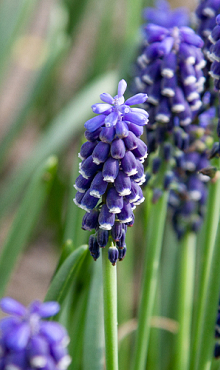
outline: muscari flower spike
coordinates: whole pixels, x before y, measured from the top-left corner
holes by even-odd
[[[196,32],[200,35],[204,42],[203,51],[207,61],[207,65],[204,71],[207,80],[206,85],[210,84],[209,83],[209,78],[208,71],[209,73],[211,63],[213,59],[213,48],[212,43],[215,42],[216,37],[219,38],[219,27],[216,27],[213,35],[212,32],[216,24],[216,17],[220,12],[220,0],[204,0],[200,1],[195,13],[197,17],[197,27]]]
[[[205,79],[202,72],[205,62],[201,49],[203,45],[202,39],[189,27],[177,27],[167,28],[151,23],[145,27],[144,45],[141,57],[140,55],[137,60],[138,68],[137,75],[139,76],[135,78],[136,91],[147,93],[149,97],[145,106],[149,112],[149,123],[148,130],[154,133],[154,138],[157,143],[165,139],[166,133],[171,133],[175,126],[179,126],[184,128],[192,122],[202,105],[201,94],[204,88]],[[177,116],[178,120],[174,120]]]
[[[67,346],[69,342],[69,338],[65,328],[58,323],[53,321],[47,321],[43,319],[57,314],[60,308],[58,302],[50,302],[42,303],[38,301],[32,302],[28,308],[24,307],[21,303],[9,297],[5,297],[0,302],[0,306],[3,312],[10,315],[0,320],[0,369],[3,370],[66,370],[71,362],[71,359],[67,351]]]
[[[89,250],[95,261],[99,257],[101,248],[108,244],[109,237],[113,238],[114,244],[109,250],[109,259],[114,266],[118,259],[122,260],[125,256],[126,251],[125,236],[128,226],[132,226],[134,222],[133,210],[145,200],[140,186],[145,182],[143,162],[147,156],[147,147],[140,137],[143,132],[143,126],[148,123],[148,114],[144,109],[131,107],[137,104],[143,104],[147,98],[147,94],[143,93],[136,94],[125,101],[124,96],[127,85],[126,80],[121,80],[118,85],[118,94],[113,97],[105,92],[99,96],[104,103],[93,104],[92,111],[98,115],[88,120],[84,125],[86,129],[85,136],[87,140],[82,146],[79,155],[82,160],[80,164],[80,173],[74,185],[77,191],[73,202],[86,211],[82,221],[82,228],[90,231],[95,229],[96,233],[90,236],[89,243]]]
[[[220,91],[220,13],[216,18],[216,24],[211,33],[209,37],[209,39],[212,44],[210,48],[209,59],[212,61],[210,71],[209,73],[214,80],[214,85],[219,95]],[[219,113],[217,129],[217,134],[220,141],[220,115]],[[218,151],[218,155],[220,152],[220,146],[219,144]]]
[[[148,7],[144,9],[143,14],[143,18],[149,23],[153,23],[166,28],[171,28],[177,26],[177,27],[188,26],[189,22],[189,17],[188,10],[184,7],[179,8],[175,9],[174,10],[170,8],[170,3],[165,0],[159,0],[155,1],[155,8]]]
[[[149,184],[153,189],[153,196],[152,201],[156,202],[161,196],[164,190],[170,190],[169,203],[172,215],[174,230],[180,239],[188,229],[197,231],[202,224],[207,191],[205,182],[210,178],[197,172],[209,165],[206,142],[208,134],[207,126],[210,121],[208,113],[200,113],[210,105],[210,97],[207,98],[207,94],[203,95],[205,79],[203,73],[206,63],[202,50],[204,40],[182,22],[179,10],[174,10],[173,17],[164,17],[165,8],[169,9],[169,6],[164,0],[158,9],[146,8],[144,17],[151,23],[144,27],[143,37],[142,54],[137,60],[137,74],[135,80],[135,92],[146,92],[149,97],[144,107],[149,111],[149,124],[147,128],[147,141],[150,158],[151,172],[148,177]],[[157,175],[164,166],[168,168],[164,175],[163,184],[157,182]]]
[[[207,185],[212,175],[210,164],[208,157],[207,142],[213,143],[210,135],[214,117],[215,117],[215,108],[210,108],[199,115],[197,124],[192,124],[188,127],[189,141],[188,148],[182,152],[176,153],[176,165],[173,170],[175,181],[169,195],[169,205],[172,211],[172,218],[173,226],[178,238],[180,238],[185,234],[186,230],[190,230],[196,232],[200,229],[204,219],[207,196]]]

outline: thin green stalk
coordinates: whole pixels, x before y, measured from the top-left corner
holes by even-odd
[[[145,260],[141,302],[140,303],[140,309],[139,313],[137,334],[135,346],[135,351],[133,367],[134,370],[145,370],[150,331],[150,320],[152,315],[154,304],[158,277],[159,261],[160,259],[162,242],[166,217],[167,203],[167,192],[164,192],[162,196],[157,203],[152,206],[147,228],[147,252]]]
[[[214,248],[210,265],[209,274],[206,285],[206,291],[204,297],[204,303],[203,307],[201,325],[201,329],[199,341],[199,349],[197,353],[197,361],[195,369],[202,370],[206,370],[210,369],[211,363],[213,357],[214,343],[214,331],[217,314],[218,303],[219,299],[220,281],[219,260],[220,262],[220,225],[218,225],[218,230],[217,234]],[[219,207],[219,203],[215,205]]]
[[[188,370],[189,368],[190,355],[191,341],[191,326],[192,322],[193,302],[194,280],[195,275],[196,247],[196,234],[191,232],[187,232],[183,239],[181,247],[180,275],[179,296],[179,307],[178,311],[179,315],[179,329],[177,337],[177,341],[175,363],[175,369],[182,370]]]
[[[204,230],[204,249],[202,254],[201,267],[200,285],[199,289],[197,310],[196,319],[195,337],[193,342],[192,353],[191,370],[195,370],[196,362],[198,354],[199,348],[199,344],[204,317],[204,308],[207,295],[208,284],[215,242],[218,224],[220,211],[220,178],[217,181],[210,183],[209,190],[209,196],[208,201],[206,218]]]
[[[102,249],[102,257],[103,279],[103,287],[104,309],[104,318],[105,340],[106,369],[107,370],[118,370],[118,342],[117,319],[117,281],[116,266],[112,266],[108,258],[108,247]]]

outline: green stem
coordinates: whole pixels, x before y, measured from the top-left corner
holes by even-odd
[[[167,202],[167,192],[164,192],[162,196],[157,203],[152,206],[147,228],[147,252],[145,262],[142,291],[139,314],[137,334],[135,346],[135,350],[133,368],[135,370],[145,370],[150,331],[150,322],[153,310],[157,285],[159,264],[165,222],[166,218]]]
[[[112,266],[108,258],[108,247],[102,249],[102,258],[103,280],[103,287],[104,309],[104,318],[105,340],[106,368],[106,370],[118,370],[118,348],[117,311],[117,281],[116,266]]]
[[[202,315],[201,328],[199,344],[199,349],[197,353],[197,365],[194,369],[202,370],[206,370],[210,369],[211,363],[213,357],[214,343],[214,331],[217,314],[218,304],[219,299],[220,279],[219,265],[220,257],[220,226],[218,226],[218,230],[217,234],[214,248],[210,265],[209,277],[208,277],[206,285],[206,291],[204,297],[204,301]],[[219,203],[215,205],[219,207]]]
[[[217,232],[219,217],[220,207],[219,209],[220,199],[220,178],[216,181],[210,183],[209,188],[209,195],[207,207],[207,211],[204,229],[204,249],[202,252],[201,271],[199,292],[198,295],[197,313],[195,319],[196,319],[195,336],[193,343],[192,358],[190,370],[196,370],[196,362],[198,358],[199,345],[203,323],[204,317],[204,308],[207,295],[208,283],[210,275],[210,272],[213,255],[216,236]]]
[[[175,369],[182,370],[188,370],[189,366],[190,355],[191,341],[191,326],[192,322],[193,302],[194,278],[195,278],[196,244],[196,234],[191,232],[187,232],[183,240],[181,247],[180,281],[179,290],[179,329],[177,337],[176,356]]]

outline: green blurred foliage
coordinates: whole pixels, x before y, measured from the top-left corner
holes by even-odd
[[[61,256],[47,296],[55,299],[59,294],[58,290],[68,276],[68,283],[61,298],[62,310],[58,319],[67,326],[71,339],[70,350],[73,362],[69,369],[80,370],[87,370],[89,361],[87,349],[91,354],[93,350],[92,335],[100,349],[100,363],[96,357],[93,362],[93,369],[97,362],[102,365],[102,349],[104,345],[99,339],[96,333],[103,333],[103,320],[101,307],[96,307],[96,300],[92,294],[97,286],[97,304],[101,304],[101,289],[100,266],[96,266],[88,254],[84,245],[88,243],[89,233],[81,230],[81,220],[84,212],[72,203],[75,192],[72,186],[77,175],[78,169],[77,153],[79,145],[83,139],[83,123],[92,116],[90,106],[99,100],[99,94],[103,92],[115,93],[119,79],[124,78],[129,80],[135,53],[138,47],[142,7],[151,4],[140,0],[61,0],[51,2],[45,29],[40,39],[46,51],[42,61],[28,70],[29,78],[20,108],[0,135],[0,225],[9,224],[9,232],[4,241],[8,251],[8,239],[12,249],[16,251],[15,260],[19,257],[20,253],[48,231],[52,230],[50,242]],[[133,319],[137,316],[139,301],[140,283],[146,246],[146,225],[150,216],[150,201],[151,195],[149,191],[145,195],[147,202],[135,213],[136,221],[134,227],[128,231],[127,240],[128,252],[125,261],[118,263],[118,309],[119,329],[124,328],[125,333],[120,342],[119,351],[120,370],[129,369],[134,345],[134,333],[136,325]],[[40,2],[27,0],[2,0],[0,6],[0,74],[1,92],[6,87],[12,68],[18,68],[20,58],[15,58],[13,51],[23,37],[32,36],[32,27]],[[170,228],[168,215],[160,268],[160,277],[154,311],[156,316],[168,317],[175,320],[177,285],[174,279],[178,271],[179,263],[179,255],[178,244]],[[166,370],[171,369],[174,352],[175,333],[158,325],[152,331],[150,338],[149,360],[150,366],[148,370]],[[58,167],[49,192],[42,190],[42,184],[37,187],[42,164],[49,156],[55,154],[58,158]],[[33,127],[36,131],[36,136],[24,160],[18,156],[13,164],[12,157],[17,145],[24,144],[25,133]],[[4,286],[8,281],[12,271],[12,264],[7,257],[8,269],[4,276]],[[27,208],[28,213],[17,226],[10,221],[15,216],[15,222]],[[80,265],[68,274],[69,262],[80,261]],[[0,265],[5,264],[4,255],[0,259]],[[82,67],[80,61],[80,55],[83,55]],[[92,325],[90,320],[94,320],[97,326]],[[160,355],[156,355],[160,347]]]

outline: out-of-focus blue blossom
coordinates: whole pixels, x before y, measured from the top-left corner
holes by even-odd
[[[210,38],[209,37],[212,31],[215,26],[216,18],[220,10],[220,0],[202,0],[204,1],[200,1],[195,12],[197,17],[198,22],[197,33],[201,36],[204,41],[204,51],[205,53],[209,52],[211,44],[210,42]]]
[[[163,27],[170,28],[177,26],[178,27],[187,26],[189,23],[189,12],[185,7],[179,8],[172,10],[168,1],[164,0],[157,0],[155,3],[156,8],[153,8],[149,7],[144,9],[143,14],[144,19],[149,23],[153,23],[159,25]]]
[[[216,24],[211,33],[210,33],[208,38],[211,45],[209,48],[208,56],[210,63],[210,69],[209,73],[214,80],[214,84],[216,91],[220,92],[220,16],[219,14],[216,18]],[[217,133],[217,134],[220,140],[220,114],[218,118]],[[218,148],[218,155],[220,151]],[[220,4],[218,4],[219,6],[220,8]]]
[[[53,321],[46,321],[42,319],[55,315],[59,310],[59,306],[57,302],[50,302],[42,303],[36,300],[27,308],[12,298],[6,297],[0,301],[1,310],[10,315],[0,320],[0,370],[6,370],[10,369],[23,370],[39,369],[46,370],[66,370],[71,361],[67,351],[67,346],[69,342],[69,338],[65,328],[58,323]]]
[[[192,124],[188,127],[189,143],[188,149],[178,153],[176,153],[176,165],[173,169],[175,179],[172,190],[170,191],[169,204],[172,211],[172,217],[173,227],[179,239],[185,234],[186,230],[197,232],[202,225],[205,213],[207,194],[207,184],[210,179],[210,171],[205,169],[210,169],[210,163],[208,158],[207,143],[208,140],[212,140],[210,136],[212,126],[215,115],[214,108],[210,108],[200,115],[199,115],[197,124]]]
[[[209,73],[212,77],[214,80],[215,87],[219,92],[220,88],[220,15],[216,17],[216,24],[211,33],[209,36],[209,39],[212,44],[210,48],[209,54],[209,58],[212,63],[211,64],[211,68]]]
[[[152,24],[148,24],[145,28],[145,45],[141,54],[137,59],[138,70],[135,79],[136,91],[148,94],[148,100],[145,105],[149,113],[149,121],[148,130],[155,132],[151,134],[156,143],[165,140],[165,135],[173,130],[176,125],[183,127],[189,125],[196,116],[202,104],[201,97],[201,92],[203,91],[205,79],[202,72],[205,62],[201,49],[203,45],[202,39],[189,27],[179,27],[167,28]],[[179,120],[173,120],[176,116]]]
[[[209,134],[209,126],[214,114],[213,109],[208,111],[212,97],[210,93],[203,93],[206,80],[203,73],[203,69],[206,64],[202,50],[204,42],[191,28],[186,26],[186,13],[179,10],[171,11],[167,3],[162,1],[157,9],[145,9],[145,17],[150,23],[143,28],[142,54],[137,58],[137,65],[134,92],[148,93],[148,101],[142,105],[149,112],[149,123],[146,128],[150,170],[147,180],[149,186],[153,188],[153,202],[157,201],[162,194],[163,190],[170,190],[169,202],[171,210],[174,228],[179,238],[188,230],[198,231],[203,220],[207,189],[205,181],[208,181],[209,177],[197,172],[210,165],[207,156],[207,138]],[[163,174],[163,181],[161,181],[161,170]],[[184,14],[183,19],[180,14]],[[168,14],[165,18],[164,14]]]
[[[82,228],[90,231],[95,229],[96,234],[90,236],[89,243],[89,250],[95,260],[99,257],[101,248],[106,246],[110,236],[116,245],[109,250],[109,259],[113,265],[117,259],[122,260],[126,252],[125,235],[128,226],[132,226],[134,222],[133,210],[145,200],[140,186],[145,182],[144,168],[142,164],[147,156],[147,147],[140,137],[143,132],[143,126],[148,123],[148,114],[144,109],[131,107],[137,104],[143,104],[147,98],[147,93],[138,93],[125,101],[123,96],[127,86],[125,80],[121,80],[118,85],[118,94],[113,97],[106,93],[99,95],[103,103],[94,104],[91,109],[98,115],[85,122],[85,136],[87,140],[82,146],[79,155],[82,160],[80,167],[80,173],[74,185],[77,191],[74,201],[77,205],[86,211],[82,221]]]
[[[216,17],[220,12],[220,0],[201,0],[198,5],[195,13],[197,17],[197,25],[196,32],[200,35],[204,42],[203,50],[207,63],[207,64],[203,71],[206,78],[206,87],[210,89],[209,82],[210,81],[209,74],[211,64],[213,59],[212,52],[213,47],[212,43],[217,36],[218,38],[218,28],[216,28],[212,38],[211,34],[216,24]],[[216,67],[214,65],[214,70]]]

